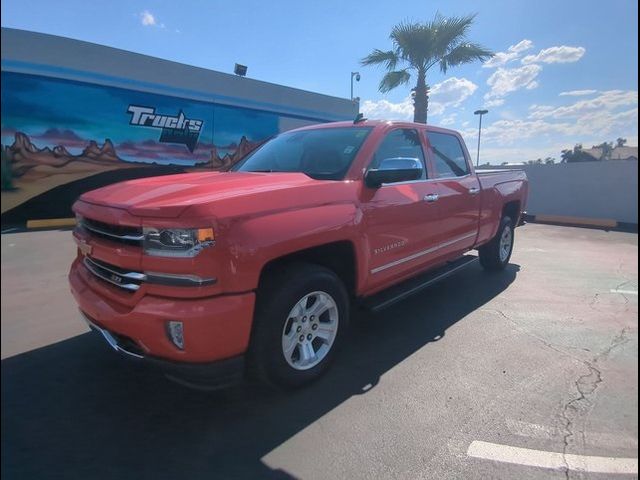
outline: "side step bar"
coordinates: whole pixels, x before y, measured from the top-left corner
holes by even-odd
[[[448,277],[468,266],[474,264],[478,261],[478,257],[473,255],[465,255],[441,267],[405,281],[399,284],[365,299],[361,302],[363,307],[373,312],[377,312],[394,304]]]

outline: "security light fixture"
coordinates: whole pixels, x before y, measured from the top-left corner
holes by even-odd
[[[236,75],[244,77],[247,73],[247,66],[236,63],[234,68],[234,72]]]
[[[351,100],[354,100],[353,91],[353,86],[354,76],[355,78],[355,79],[358,83],[360,81],[361,77],[359,72],[351,72]]]

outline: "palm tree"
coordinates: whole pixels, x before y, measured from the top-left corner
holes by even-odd
[[[613,149],[613,143],[611,142],[606,142],[606,141],[601,144],[597,145],[595,145],[591,148],[596,148],[601,149],[601,154],[599,160],[601,161],[606,160],[610,160],[611,158],[612,153]]]
[[[439,65],[440,71],[445,74],[449,68],[478,60],[483,61],[492,57],[494,53],[478,44],[469,42],[467,38],[467,33],[475,18],[476,14],[459,17],[446,18],[437,13],[432,21],[424,23],[414,22],[403,22],[394,27],[390,35],[394,47],[387,51],[377,49],[360,61],[363,66],[383,64],[387,71],[380,82],[378,91],[385,93],[410,81],[412,75],[416,74],[416,84],[414,90],[414,122],[427,123],[428,100],[427,73],[434,65]]]

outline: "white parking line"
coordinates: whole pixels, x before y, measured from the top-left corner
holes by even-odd
[[[506,419],[505,422],[508,429],[512,434],[528,438],[534,438],[546,440],[551,440],[561,438],[564,433],[557,428],[522,421],[518,420]],[[593,432],[587,432],[586,437],[590,444],[601,448],[620,449],[632,449],[636,450],[638,447],[638,439],[622,433],[616,434]]]
[[[632,295],[638,295],[638,291],[629,290],[611,289],[610,292],[613,293],[625,294]]]
[[[619,474],[638,474],[638,458],[623,458],[590,456],[550,452],[503,445],[480,441],[473,441],[466,452],[468,456],[492,461],[558,470],[567,469],[582,472]]]

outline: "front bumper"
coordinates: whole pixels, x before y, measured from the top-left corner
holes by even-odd
[[[196,363],[174,362],[151,356],[145,356],[125,337],[113,333],[97,325],[81,311],[83,317],[91,329],[102,336],[109,346],[121,354],[137,362],[142,362],[159,370],[170,379],[178,383],[192,388],[205,389],[219,389],[240,382],[244,377],[245,370],[244,355],[241,355],[226,359],[208,363]]]
[[[69,275],[70,289],[81,311],[89,318],[92,325],[110,333],[113,337],[126,339],[128,353],[173,362],[188,363],[209,363],[236,357],[245,353],[249,344],[255,298],[254,292],[199,298],[168,298],[149,295],[143,295],[133,306],[118,302],[109,297],[112,290],[118,290],[88,272],[78,259],[72,265]],[[171,341],[167,333],[167,321],[182,321],[184,331],[184,350],[177,348]]]

